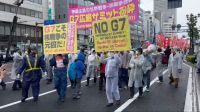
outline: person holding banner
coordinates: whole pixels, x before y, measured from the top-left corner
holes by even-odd
[[[99,86],[99,88],[100,92],[103,88],[103,82],[106,82],[105,71],[106,65],[106,61],[105,60],[107,57],[106,53],[101,53],[100,60],[100,73]]]
[[[139,90],[139,97],[142,97],[143,93],[143,72],[142,68],[144,61],[144,56],[142,55],[143,51],[142,48],[138,48],[136,51],[136,55],[134,57],[133,55],[129,64],[129,68],[131,69],[129,79],[129,83],[128,85],[130,89],[130,98],[133,98],[134,97],[135,89],[136,88],[140,89]]]
[[[54,67],[54,81],[55,87],[59,96],[59,100],[62,102],[66,101],[65,100],[66,93],[67,79],[67,70],[68,60],[68,56],[65,56],[61,54],[59,54],[54,57],[53,58],[50,63],[51,66]]]
[[[114,97],[116,101],[116,105],[120,105],[120,97],[118,83],[118,73],[120,62],[120,61],[119,57],[112,52],[109,53],[109,58],[107,59],[107,63],[105,71],[106,79],[106,94],[108,102],[109,103],[105,106],[109,107],[113,105],[113,97]]]
[[[120,64],[119,75],[119,88],[122,88],[123,83],[124,84],[124,88],[127,88],[128,86],[128,79],[129,81],[128,72],[128,67],[129,63],[130,59],[129,61],[130,57],[129,59],[130,56],[129,53],[125,51],[126,52],[121,52],[120,54],[121,66]]]
[[[94,49],[93,48],[92,52],[88,57],[88,61],[87,72],[86,76],[87,78],[87,82],[86,86],[89,86],[90,77],[93,76],[94,78],[94,82],[96,85],[97,75],[98,61],[98,57]]]

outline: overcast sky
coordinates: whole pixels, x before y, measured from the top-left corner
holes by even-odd
[[[186,15],[191,13],[196,14],[200,13],[200,0],[183,0],[182,8],[178,8],[177,13],[177,24],[181,24],[182,26],[186,26],[187,21],[186,16]],[[140,6],[146,11],[151,10],[149,11],[153,11],[153,0],[141,0],[141,4]],[[198,23],[197,25],[200,30],[200,18],[198,18]],[[183,35],[187,35],[187,33],[184,33],[180,34],[179,32],[179,36]]]
[[[183,6],[182,8],[178,8],[177,15],[178,19],[177,17],[177,23],[182,25],[186,25],[187,20],[186,19],[186,14],[194,13],[195,14],[200,13],[200,0],[183,0]],[[153,0],[141,0],[141,6],[144,10],[148,10],[153,11]],[[200,22],[199,21],[198,26],[200,26]],[[200,17],[198,20],[200,21]]]

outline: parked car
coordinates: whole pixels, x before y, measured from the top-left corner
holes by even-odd
[[[6,56],[6,52],[0,51],[0,60],[2,60],[4,62],[8,62],[13,60],[13,58],[9,53],[8,56]]]

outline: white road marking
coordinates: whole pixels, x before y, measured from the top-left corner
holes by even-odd
[[[15,82],[13,81],[9,81],[11,82],[5,82],[5,84],[11,84]]]
[[[134,101],[139,97],[139,92],[137,92],[132,99],[127,100],[126,102],[117,109],[113,112],[121,112],[126,108]],[[151,81],[150,86],[152,86],[158,79],[158,77],[157,77]],[[168,70],[166,69],[167,70],[163,71],[164,76],[166,74]],[[143,91],[146,91],[146,87],[144,87]]]
[[[3,109],[17,104],[21,103],[21,100],[19,100],[5,105],[0,106],[0,109]],[[39,97],[49,94],[54,93],[52,92],[56,92],[56,89],[53,90],[39,94]],[[33,99],[33,97],[30,97],[25,100],[27,101]],[[83,81],[80,82],[83,83],[87,81],[88,80],[85,80]],[[69,87],[71,87],[71,85],[66,86]],[[92,80],[93,80],[93,78],[89,79]]]

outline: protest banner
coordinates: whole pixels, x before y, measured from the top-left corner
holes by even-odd
[[[164,44],[164,48],[166,48],[171,45],[171,41],[170,37],[166,38],[165,37]]]
[[[165,37],[163,34],[158,34],[156,37],[156,42],[158,47],[163,48],[164,47]]]
[[[92,26],[92,32],[94,39],[94,43],[96,52],[100,52],[115,51],[123,51],[130,50],[131,48],[130,31],[129,21],[128,16],[124,16],[122,17],[116,17],[111,19],[105,20],[101,20],[93,23]]]
[[[61,24],[57,24],[48,26],[44,26],[43,29],[43,44],[44,54],[61,54],[72,53],[76,53],[77,51],[77,37],[76,24],[74,23],[65,23]]]
[[[103,4],[91,6],[81,7],[73,8],[69,8],[68,13],[68,18],[69,22],[73,22],[77,23],[77,28],[80,29],[91,28],[92,26],[92,22],[94,22],[100,20],[104,20],[115,17],[123,16],[128,15],[129,17],[130,22],[134,23],[135,22],[138,20],[138,0],[117,0],[119,1],[115,1]]]

